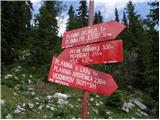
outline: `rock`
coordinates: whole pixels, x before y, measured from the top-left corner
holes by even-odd
[[[26,105],[26,103],[23,103],[22,106],[25,107]]]
[[[17,109],[24,111],[26,110],[19,105],[17,105]]]
[[[112,119],[111,115],[110,117],[109,115],[109,119]]]
[[[40,102],[36,102],[36,105],[40,104],[38,103]]]
[[[44,105],[41,105],[37,108],[40,110],[42,110],[43,106]]]
[[[122,110],[128,113],[130,109],[131,109],[136,106],[132,103],[130,102],[124,102],[123,107],[122,105]]]
[[[35,92],[33,91],[32,90],[31,95],[35,95]]]
[[[94,99],[95,98],[91,98],[90,101],[93,101]]]
[[[15,72],[19,72],[19,69],[15,69]]]
[[[16,67],[20,69],[21,67],[22,66],[18,66]]]
[[[53,97],[50,95],[48,95],[47,98],[49,100]]]
[[[110,115],[112,113],[109,111],[107,111],[106,114]]]
[[[103,102],[100,101],[99,103],[102,105],[103,105]]]
[[[129,108],[122,107],[122,110],[128,113],[129,112]]]
[[[148,114],[142,111],[139,113],[144,116],[148,116]]]
[[[142,114],[141,114],[137,112],[136,113],[137,115],[141,117],[142,117]]]
[[[18,80],[18,77],[15,76],[14,78],[17,80]]]
[[[100,106],[101,105],[97,102],[96,101],[96,106]]]
[[[97,109],[93,109],[93,111],[97,114],[98,114],[98,110]]]
[[[15,90],[19,90],[20,85],[18,83],[14,88]]]
[[[50,107],[50,110],[54,111],[54,108],[52,107]]]
[[[57,103],[61,105],[65,105],[68,104],[68,101],[67,101],[63,99],[58,99],[58,102]]]
[[[12,119],[14,117],[10,114],[9,114],[4,118],[8,119]]]
[[[73,108],[75,107],[71,104],[68,105],[72,108]]]
[[[135,119],[137,118],[131,117],[131,119]]]
[[[4,106],[5,105],[5,101],[1,99],[0,98],[0,102],[1,106]]]
[[[7,79],[12,78],[12,75],[11,74],[7,74],[7,76],[6,74],[4,78]]]
[[[31,75],[28,76],[31,78],[33,78],[33,76]]]
[[[27,75],[23,74],[22,73],[22,77],[25,77]]]
[[[144,110],[148,108],[147,107],[137,99],[136,98],[134,102],[140,109]]]
[[[15,113],[19,113],[22,112],[18,109],[17,109],[13,112]]]
[[[35,97],[35,100],[39,100],[39,97]]]
[[[31,91],[35,90],[34,89],[33,87],[29,86],[28,90]]]
[[[32,84],[33,83],[32,80],[29,79],[28,82],[28,84]]]
[[[31,107],[31,109],[35,106],[31,103],[28,103],[30,109]]]
[[[52,96],[55,97],[56,97],[60,99],[67,99],[69,96],[65,94],[60,93],[56,93]]]

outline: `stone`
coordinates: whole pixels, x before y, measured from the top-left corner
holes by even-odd
[[[0,102],[1,106],[4,106],[5,105],[5,101],[1,99]]]
[[[142,103],[138,100],[136,99],[134,102],[139,108],[143,110],[147,109],[147,107]]]
[[[60,93],[56,93],[52,96],[55,97],[62,99],[67,99],[69,96],[65,94]]]
[[[9,114],[4,118],[8,119],[12,119],[14,117],[10,114]]]

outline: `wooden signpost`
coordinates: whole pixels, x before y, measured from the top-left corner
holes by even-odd
[[[88,109],[88,105],[89,91],[91,92],[95,92],[99,94],[110,95],[119,87],[113,79],[111,75],[98,71],[92,69],[88,67],[81,65],[89,65],[107,63],[113,63],[122,62],[123,60],[123,45],[122,40],[117,40],[106,42],[103,41],[108,40],[112,40],[114,39],[124,30],[125,26],[113,20],[108,22],[100,23],[101,24],[92,25],[93,23],[94,4],[94,0],[90,0],[89,3],[89,8],[88,27],[86,27],[70,31],[63,34],[62,46],[60,47],[65,48],[63,52],[58,56],[58,58],[53,57],[48,78],[48,81],[60,84],[70,86],[68,87],[73,87],[84,90],[82,98],[82,107],[81,116],[82,120],[87,118]],[[102,42],[100,43],[96,43],[97,42]]]
[[[111,75],[101,72],[97,71],[92,69],[78,64],[74,64],[68,61],[65,61],[65,60],[53,57],[52,64],[51,63],[50,73],[48,77],[48,79],[51,83],[52,82],[68,86],[78,88],[84,90],[90,91],[91,92],[95,92],[101,94],[109,95],[113,93],[117,88],[118,86],[113,79]]]
[[[82,28],[74,30],[67,32],[66,31],[63,35],[62,46],[60,47],[64,48],[73,47],[86,44],[91,43],[98,42],[102,42],[102,41],[115,39],[125,27],[123,24],[121,24],[114,20],[111,21],[102,23],[101,23],[94,25],[90,25],[87,27]]]
[[[92,44],[81,46],[70,48],[64,49],[64,51],[57,57],[59,58],[69,61],[73,63],[84,65],[102,64],[103,63],[113,63],[122,62],[123,60],[123,45],[122,40],[114,40],[116,41],[112,41],[99,43]]]

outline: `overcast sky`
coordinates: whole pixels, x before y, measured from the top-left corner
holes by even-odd
[[[104,21],[113,20],[115,18],[114,13],[115,8],[117,8],[119,13],[120,18],[122,18],[123,14],[124,8],[126,8],[126,4],[127,4],[129,0],[93,0],[95,1],[94,6],[94,11],[101,11],[104,18]],[[65,11],[63,11],[62,16],[64,17],[57,17],[57,18],[59,22],[59,28],[60,26],[59,32],[59,36],[61,33],[62,35],[65,30],[65,24],[67,20],[68,16],[67,14],[69,6],[72,5],[73,5],[74,9],[77,10],[79,5],[79,1],[77,0],[63,0],[67,7]],[[137,12],[137,14],[140,14],[142,18],[143,20],[149,12],[150,7],[146,4],[149,2],[152,2],[156,0],[132,0],[132,1],[135,5],[135,9]],[[42,0],[30,0],[32,1],[34,10],[33,13],[36,14],[39,12],[39,9],[43,3]],[[87,4],[88,2],[90,0],[87,0]]]

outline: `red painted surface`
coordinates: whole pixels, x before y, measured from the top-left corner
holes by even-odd
[[[114,80],[113,79],[111,75],[101,72],[97,71],[87,67],[81,66],[83,65],[76,64],[53,57],[52,63],[51,65],[50,72],[48,77],[48,81],[73,87],[88,91],[93,92],[95,92],[101,94],[109,95],[113,93],[117,88],[118,86]]]
[[[64,60],[70,61],[70,62],[79,64],[84,65],[98,64],[107,63],[113,63],[122,62],[123,60],[123,44],[122,40],[117,40],[113,41],[106,42],[91,44],[77,47],[69,48],[65,49],[58,57]]]
[[[98,24],[94,25],[90,25],[90,26],[74,30],[66,32],[63,35],[62,46],[60,47],[65,48],[72,47],[81,45],[91,43],[98,42],[102,41],[115,39],[122,31],[125,27],[124,25],[117,22],[113,20],[111,21],[105,22]]]

